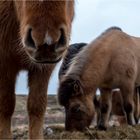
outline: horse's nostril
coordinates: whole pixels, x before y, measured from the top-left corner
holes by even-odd
[[[32,29],[30,27],[27,32],[27,35],[25,40],[25,44],[30,47],[35,48],[35,43],[32,37]]]
[[[63,28],[60,29],[61,34],[60,38],[58,42],[59,45],[65,45],[67,40],[66,41],[66,37],[65,32]]]

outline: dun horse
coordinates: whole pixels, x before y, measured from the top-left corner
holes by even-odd
[[[91,123],[94,110],[93,98],[98,87],[102,90],[102,94],[105,102],[101,102],[101,115],[100,120],[98,123],[98,129],[107,129],[107,123],[109,119],[111,107],[111,91],[116,88],[120,88],[123,101],[123,107],[126,114],[127,122],[128,124],[133,125],[135,124],[134,113],[134,100],[133,102],[134,87],[140,85],[140,77],[139,73],[140,69],[140,59],[139,55],[140,51],[140,39],[135,37],[130,36],[122,31],[120,28],[110,28],[99,37],[92,42],[86,47],[77,55],[73,61],[71,66],[61,80],[60,85],[58,91],[58,97],[60,104],[64,106],[66,110],[66,129],[73,129],[73,123],[75,120],[77,127],[76,129],[82,130],[88,126]],[[88,121],[83,119],[88,116]]]
[[[15,103],[15,83],[17,75],[20,70],[28,70],[28,79],[29,93],[27,106],[29,117],[29,137],[32,139],[39,139],[43,138],[43,134],[42,129],[47,102],[47,93],[48,82],[51,74],[56,62],[60,60],[69,43],[70,34],[71,28],[71,24],[73,19],[74,13],[74,0],[70,1],[63,0],[63,1],[38,0],[34,1],[21,0],[21,1],[12,0],[10,1],[4,0],[0,2],[0,139],[12,138],[11,131],[11,117],[14,111]]]
[[[84,43],[77,43],[70,45],[70,46],[67,50],[67,52],[63,60],[63,62],[60,68],[59,73],[59,78],[60,82],[61,80],[66,73],[72,63],[72,61],[76,55],[88,44]],[[119,122],[119,118],[124,119],[120,121],[125,121],[123,122],[124,124],[126,123],[124,110],[123,108],[123,104],[121,94],[121,92],[117,90],[113,90],[111,94],[112,94],[112,106],[110,115],[110,119],[114,114],[118,119]],[[140,105],[139,96],[139,87],[137,87],[136,89],[135,87],[134,100],[134,115],[136,123],[138,123],[138,121],[140,114],[140,110],[139,103]],[[102,96],[97,97],[96,95],[93,100],[93,102],[95,107],[95,111],[97,115],[96,115],[92,117],[94,118],[96,116],[96,122],[98,122],[100,117],[100,104],[101,100],[103,102],[105,101],[101,99]],[[75,128],[76,129],[77,127],[75,122],[73,122],[73,128]],[[86,118],[84,119],[89,119],[87,118]]]

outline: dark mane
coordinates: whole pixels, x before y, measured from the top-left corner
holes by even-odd
[[[112,27],[111,27],[107,29],[102,33],[101,34],[99,37],[96,38],[98,39],[100,38],[107,33],[111,32],[112,31],[122,31],[120,32],[124,31],[119,27],[114,26]]]
[[[76,43],[71,45],[70,45],[64,58],[63,57],[63,62],[62,62],[59,72],[59,76],[58,74],[59,78],[59,80],[61,76],[64,75],[70,66],[71,62],[73,59],[82,49],[84,47],[88,44],[86,43]]]
[[[110,30],[116,30],[123,31],[120,27],[114,26],[109,28],[104,32],[112,31]]]

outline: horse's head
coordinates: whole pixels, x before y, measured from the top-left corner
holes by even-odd
[[[74,10],[74,1],[69,1],[65,0],[61,1],[39,0],[33,1],[21,0],[23,1],[17,1],[15,0],[15,5],[19,22],[20,24],[20,34],[23,46],[26,48],[27,53],[30,57],[33,60],[38,63],[54,63],[60,60],[64,51],[68,45],[71,27],[71,23],[73,18]]]
[[[81,84],[79,80],[69,79],[67,79],[61,82],[60,83],[60,84],[58,92],[58,96],[60,104],[64,106],[65,108],[66,118],[65,122],[65,126],[66,130],[72,131],[75,130],[83,131],[84,130],[90,125],[93,119],[95,110],[94,111],[93,96],[90,94],[85,94]]]

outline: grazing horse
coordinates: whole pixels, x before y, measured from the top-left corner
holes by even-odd
[[[11,117],[14,111],[15,105],[15,84],[16,78],[20,70],[28,70],[28,79],[29,93],[27,106],[29,118],[29,135],[30,139],[43,139],[43,133],[42,129],[47,102],[47,94],[48,82],[55,65],[61,58],[69,43],[71,29],[71,25],[74,15],[74,0],[69,1],[65,0],[61,1],[39,0],[34,1],[22,0],[18,1],[18,0],[4,0],[0,2],[0,139],[12,138],[11,129]]]
[[[135,125],[134,112],[134,103],[133,98],[134,90],[135,86],[140,86],[140,56],[139,58],[140,50],[140,39],[129,35],[123,32],[120,28],[116,27],[112,27],[107,30],[101,35],[84,48],[80,52],[74,59],[71,65],[68,70],[59,83],[58,94],[59,103],[65,107],[66,113],[66,127],[71,129],[73,122],[76,122],[80,131],[87,127],[87,125],[91,123],[92,119],[89,119],[93,116],[94,108],[93,100],[96,91],[98,87],[104,96],[104,102],[101,102],[101,115],[100,119],[98,123],[98,129],[102,130],[106,130],[107,126],[107,123],[109,119],[112,101],[111,98],[111,93],[114,88],[119,88],[121,92],[123,102],[123,106],[126,116],[128,125]],[[83,119],[88,116],[89,121]]]
[[[59,78],[60,82],[61,80],[66,73],[72,63],[72,61],[76,56],[82,49],[83,48],[88,44],[84,43],[76,43],[71,45],[70,45],[64,58],[59,71]],[[113,115],[120,116],[124,118],[125,118],[124,110],[123,109],[123,105],[122,101],[121,92],[117,90],[113,90],[112,93],[112,106],[110,114],[110,118]],[[134,97],[134,104],[135,102],[134,113],[135,120],[138,124],[139,115],[140,117],[139,99],[139,88],[138,86],[135,90]],[[101,100],[101,98],[96,96],[95,96],[93,100],[94,105],[95,107],[95,111],[97,114],[97,123],[100,117],[100,102],[105,100]],[[77,127],[76,123],[73,123],[73,128],[77,128]],[[89,118],[84,118],[87,119]],[[72,127],[71,128],[72,130]]]

